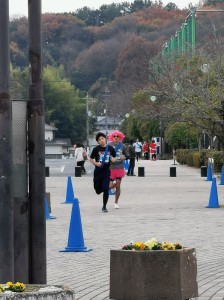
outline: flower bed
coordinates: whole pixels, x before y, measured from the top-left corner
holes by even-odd
[[[7,282],[7,283],[3,285],[4,284],[0,284],[0,293],[3,293],[7,291],[16,292],[24,292],[26,289],[26,285],[23,283],[17,282],[14,284],[11,282]]]
[[[181,249],[184,247],[179,243],[163,242],[159,242],[154,238],[151,239],[145,242],[144,243],[140,241],[132,243],[129,244],[122,247],[122,250],[135,250],[139,251],[150,250],[176,250]]]
[[[198,296],[197,273],[197,266],[195,249],[183,247],[178,243],[157,242],[154,238],[144,243],[140,242],[132,243],[124,246],[122,250],[111,250],[110,265],[110,298],[116,300],[164,300],[184,300]]]
[[[18,283],[14,284],[10,282],[8,282],[8,283],[0,285],[0,299],[5,300],[15,300],[19,299],[24,300],[41,300],[45,299],[50,300],[75,300],[74,291],[66,287],[62,286],[57,286],[39,285],[29,284],[25,285],[22,283]]]

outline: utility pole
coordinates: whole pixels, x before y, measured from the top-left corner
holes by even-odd
[[[28,0],[28,7],[29,31],[29,53],[30,75],[29,93],[28,112],[28,140],[29,162],[29,194],[30,228],[30,243],[29,247],[30,253],[30,277],[29,282],[33,284],[46,284],[46,231],[45,208],[45,146],[44,131],[45,125],[43,91],[42,75],[41,22],[41,0]]]
[[[12,104],[9,93],[10,89],[9,84],[9,0],[0,0],[0,153],[1,157],[0,162],[0,250],[0,282],[3,283],[9,281],[14,281],[14,234],[13,211],[12,188]]]
[[[87,91],[86,102],[86,137],[87,151],[89,154],[89,102],[88,93]]]
[[[106,95],[106,137],[108,133],[108,99]]]

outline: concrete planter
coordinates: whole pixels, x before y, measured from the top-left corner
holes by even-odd
[[[9,292],[5,292],[0,294],[0,300],[30,300],[73,300],[75,299],[74,292],[70,289],[66,287],[60,286],[35,285],[28,284],[26,285],[27,289],[25,292],[17,293]]]
[[[186,249],[171,251],[164,251],[160,250],[152,251],[113,250],[111,250],[110,255],[110,299],[119,300],[184,300],[198,296],[197,273],[197,265],[195,249],[186,248]]]

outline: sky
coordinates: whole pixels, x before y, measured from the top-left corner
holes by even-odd
[[[100,6],[104,4],[119,3],[125,2],[124,0],[68,0],[42,0],[42,13],[48,13],[46,12],[52,13],[69,12],[74,11],[85,6],[86,6],[92,9],[96,9],[100,7]],[[21,16],[28,16],[28,0],[9,0],[9,13],[11,17],[16,16],[20,17]],[[191,2],[193,5],[198,4],[199,0],[163,0],[163,4],[165,5],[170,2],[175,3],[180,9],[184,8],[188,6]],[[126,2],[133,2],[131,0]]]

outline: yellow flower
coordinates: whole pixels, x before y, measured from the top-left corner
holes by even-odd
[[[175,245],[173,243],[165,242],[162,244],[162,249],[165,250],[175,250]]]
[[[158,243],[156,239],[154,238],[153,238],[149,240],[144,243],[149,249],[151,249]]]
[[[22,283],[18,282],[17,281],[14,285],[12,282],[8,282],[6,283],[7,289],[8,289],[14,292],[22,292],[26,290],[26,285]]]
[[[16,282],[15,286],[17,287],[24,288],[22,289],[26,288],[25,284],[21,282]]]
[[[141,247],[139,246],[143,243],[139,241],[138,241],[134,243],[134,246]]]
[[[144,250],[145,248],[145,246],[142,242],[138,241],[139,242],[135,242],[134,245],[135,246],[139,248],[140,250]]]
[[[9,288],[13,287],[13,283],[11,282],[7,282],[6,284]]]
[[[21,283],[17,282],[16,282],[15,286],[18,287],[22,286],[21,285]]]
[[[0,283],[0,293],[4,292],[4,289],[2,285]]]
[[[157,238],[152,238],[144,243],[140,241],[132,242],[130,243],[132,244],[127,245],[122,248],[122,250],[142,251],[147,250],[169,250],[171,251],[185,248],[178,242],[173,243],[169,242],[159,242],[155,239]]]

